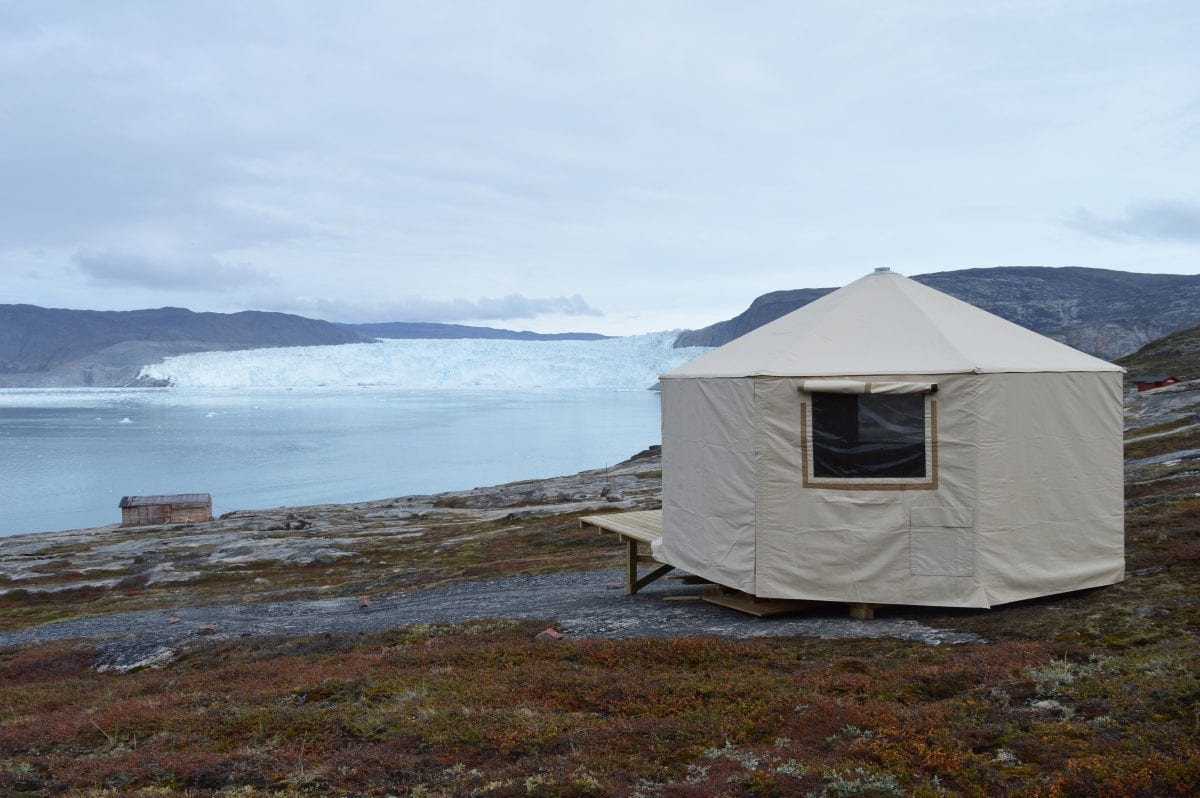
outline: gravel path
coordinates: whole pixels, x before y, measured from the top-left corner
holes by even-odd
[[[1177,427],[1161,432],[1129,437],[1125,437],[1125,445],[1128,445],[1148,440],[1157,439],[1183,434],[1200,428],[1200,424],[1193,424],[1185,426]]]
[[[365,608],[357,598],[176,608],[171,611],[143,611],[62,622],[0,635],[0,647],[67,639],[102,639],[97,669],[127,670],[170,660],[177,650],[211,640],[251,636],[373,632],[401,626],[498,618],[545,619],[569,638],[621,638],[713,635],[744,638],[799,635],[826,639],[894,637],[933,645],[981,641],[974,635],[931,628],[903,618],[881,618],[870,621],[851,621],[841,605],[830,605],[828,610],[760,619],[698,600],[664,601],[665,596],[697,595],[699,591],[664,579],[629,597],[621,588],[621,570],[516,577],[458,584],[438,589],[374,598]]]

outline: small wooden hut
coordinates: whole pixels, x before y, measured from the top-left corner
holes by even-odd
[[[1175,384],[1179,382],[1178,378],[1172,375],[1148,375],[1131,378],[1139,392],[1151,390]]]
[[[119,506],[122,512],[122,527],[199,522],[212,520],[212,495],[205,493],[186,494],[138,496],[126,496],[121,499]]]

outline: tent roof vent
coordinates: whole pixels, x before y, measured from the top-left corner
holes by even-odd
[[[878,267],[874,269],[874,274],[879,274],[890,273],[891,269],[888,267]]]

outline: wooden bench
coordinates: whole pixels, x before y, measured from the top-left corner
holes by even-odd
[[[654,558],[649,552],[654,541],[662,536],[662,510],[646,510],[586,516],[580,519],[581,527],[594,527],[602,533],[616,534],[620,540],[626,543],[626,594],[632,594],[671,571],[673,567]],[[640,577],[638,567],[641,563],[659,566]],[[641,547],[645,547],[646,552],[641,551]]]

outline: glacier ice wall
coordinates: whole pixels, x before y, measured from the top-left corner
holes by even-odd
[[[662,332],[594,341],[519,341],[472,339],[452,340],[381,340],[374,343],[197,353],[173,357],[141,369],[144,377],[169,381],[172,385],[189,388],[292,387],[345,387],[372,386],[419,389],[462,388],[646,388],[654,385],[660,375],[709,350],[703,347],[671,348],[678,332]]]

